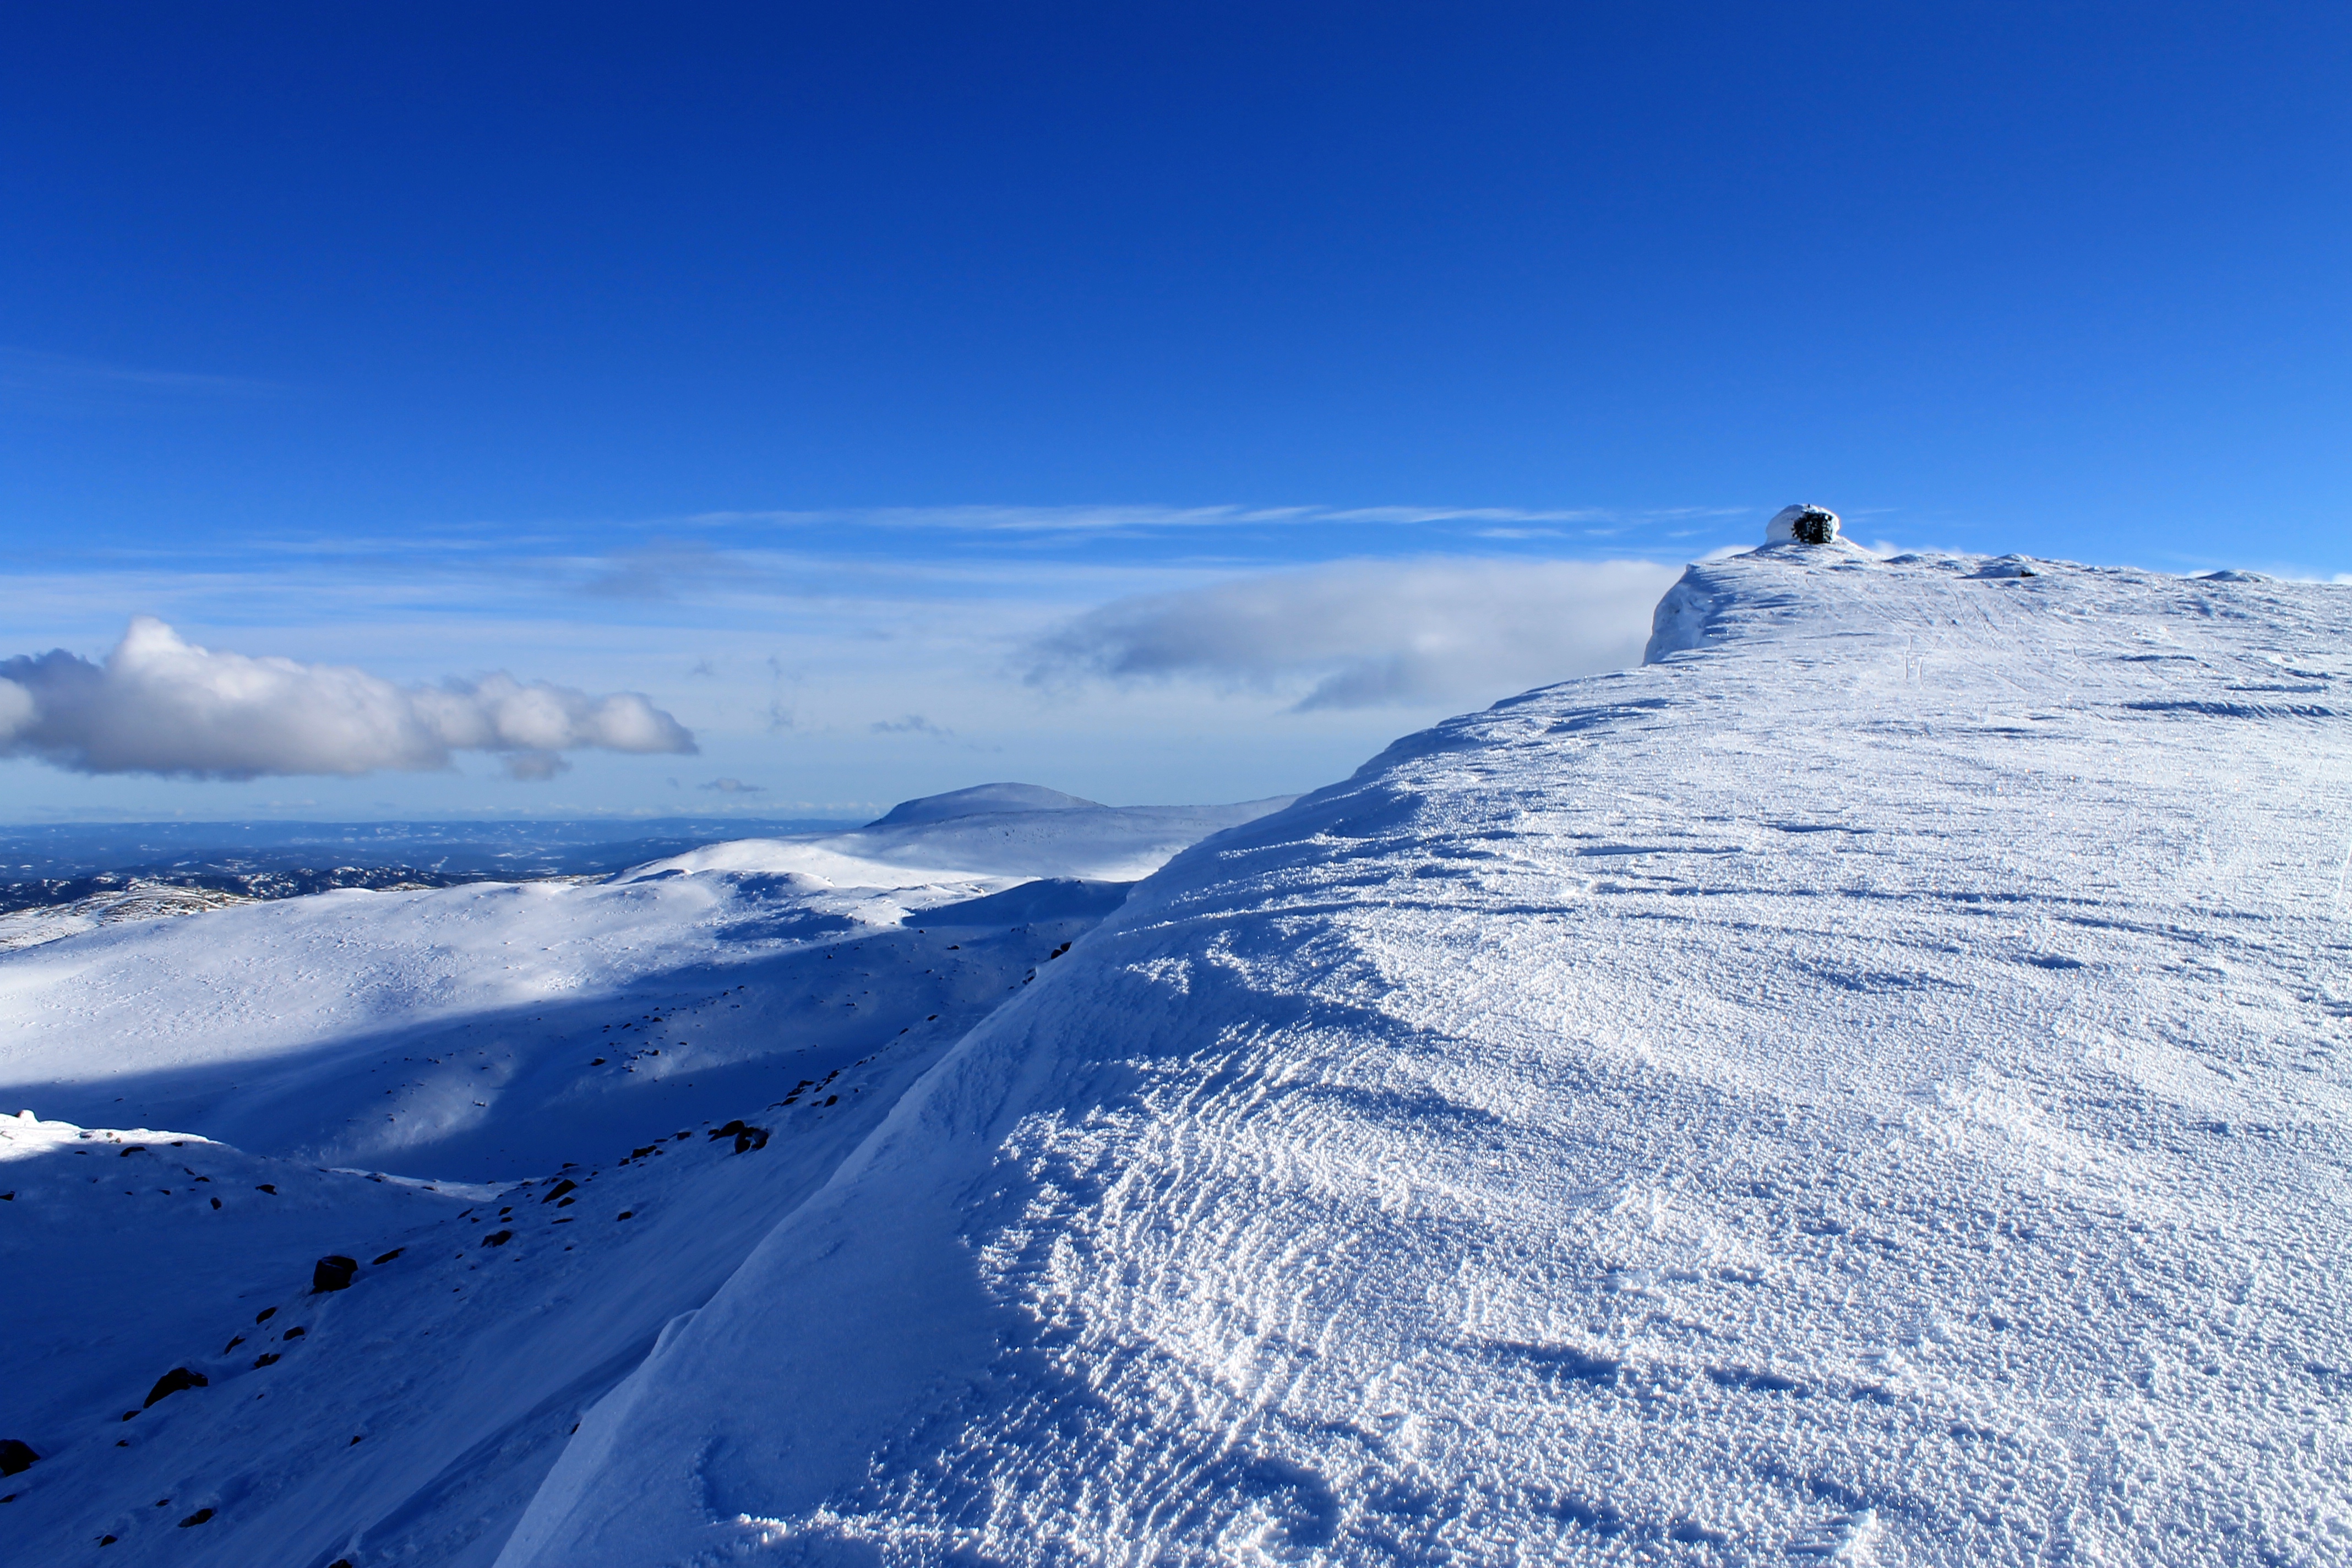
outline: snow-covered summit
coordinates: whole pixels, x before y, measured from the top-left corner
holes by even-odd
[[[1053,811],[1102,807],[1100,803],[1033,784],[1005,782],[981,785],[902,802],[866,826],[879,828],[940,821],[958,817],[1008,812]]]
[[[1402,742],[1352,779],[1181,857],[931,1072],[847,1167],[588,1416],[500,1558],[509,1567],[723,1561],[2341,1561],[2352,1549],[2352,1267],[2343,887],[2352,592],[2326,586],[2195,582],[2040,562],[2028,578],[1948,558],[1861,562],[1776,549],[1692,569],[1664,620],[1694,630],[1646,668],[1536,691]]]
[[[774,1037],[884,1000],[971,950],[943,912],[991,932],[955,1017],[811,1053],[833,1076],[723,1122],[443,1215],[437,1193],[336,1215],[336,1172],[262,1178],[344,1229],[295,1228],[226,1152],[45,1132],[0,1226],[121,1215],[134,1261],[208,1224],[258,1226],[239,1317],[192,1349],[144,1339],[122,1408],[179,1362],[211,1377],[121,1424],[95,1402],[60,1415],[0,1521],[24,1560],[154,1563],[398,1562],[541,1568],[735,1563],[2341,1562],[2352,1556],[2352,1081],[2345,806],[2352,763],[2352,589],[1787,544],[1694,567],[1661,605],[1648,665],[1535,691],[1400,741],[1351,778],[1180,852],[1117,905],[1054,925],[1002,900],[1080,898],[1090,883],[1045,880],[908,912],[919,949],[866,921],[755,973],[730,944],[786,938],[726,904],[677,1002],[627,1032],[669,1056],[740,1003]],[[599,910],[685,897],[870,900],[816,873],[663,867],[590,890]],[[1077,808],[864,830],[814,846],[870,868],[979,847],[1017,816],[1084,826]],[[360,1259],[361,1280],[320,1306],[286,1277],[282,1233]],[[333,970],[373,940],[351,923],[336,941],[251,949],[252,968]],[[102,931],[0,960],[0,977],[117,951]],[[303,1306],[302,1341],[242,1343],[263,1303]],[[478,943],[432,977],[551,962]],[[78,1037],[94,1059],[137,1036],[101,1021]],[[38,1033],[56,990],[0,1017]],[[168,994],[164,965],[115,982]]]

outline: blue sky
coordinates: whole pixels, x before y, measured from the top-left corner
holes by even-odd
[[[693,755],[583,750],[558,777],[517,781],[483,752],[349,777],[185,778],[0,761],[0,816],[848,809],[1001,775],[1132,800],[1273,794],[1342,773],[1391,733],[1543,678],[1540,658],[1448,654],[1350,708],[1315,704],[1334,676],[1444,643],[1459,616],[1536,626],[1545,609],[1478,563],[1675,562],[1750,538],[1786,500],[1826,501],[1865,540],[2190,569],[2351,573],[2352,17],[2326,7],[811,6],[93,6],[16,8],[0,22],[0,658],[58,647],[100,660],[141,614],[207,647],[364,668],[399,686],[498,670],[593,694],[638,691],[694,731]],[[1299,636],[1135,661],[1067,657],[1074,633],[1201,607],[1270,574],[1292,585],[1249,602]],[[1550,655],[1566,676],[1620,647],[1625,606],[1570,592]]]

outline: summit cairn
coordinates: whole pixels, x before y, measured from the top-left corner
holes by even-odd
[[[1838,537],[1841,521],[1836,513],[1824,508],[1808,503],[1784,507],[1769,520],[1766,543],[1797,542],[1816,545],[1834,542]]]

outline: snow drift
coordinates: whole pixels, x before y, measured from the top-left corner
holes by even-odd
[[[267,1370],[149,1334],[108,1391],[125,1408],[182,1362],[213,1378],[125,1421],[63,1415],[0,1524],[26,1560],[118,1562],[502,1564],[1625,1562],[2337,1562],[2352,1555],[2352,1328],[2345,890],[2352,595],[2340,588],[1789,545],[1693,568],[1659,605],[1646,667],[1544,689],[1402,741],[1344,783],[1202,840],[1054,948],[996,911],[995,997],[947,1039],[825,1047],[835,1075],[596,1165],[545,1171],[486,1200],[431,1194],[334,1223],[408,1249],[335,1295]],[[180,1160],[105,1201],[154,1224],[231,1159],[66,1131],[1,1220],[25,1234],[151,1160]],[[637,897],[729,877],[815,878],[786,849],[701,852],[613,885]],[[918,824],[924,865],[1081,807]],[[883,973],[872,923],[800,961]],[[324,1171],[269,1184],[336,1214]],[[792,971],[793,1017],[841,1004]],[[104,952],[105,932],[0,961]]]
[[[2346,935],[2338,923],[2352,596],[2336,588],[2200,583],[2051,565],[2031,579],[1983,575],[1983,563],[1780,549],[1692,570],[1677,595],[1706,650],[1532,694],[1401,742],[1350,781],[1183,855],[925,1079],[846,1168],[587,1418],[499,1560],[509,1566],[736,1561],[1478,1561],[1671,1556],[1718,1561],[2323,1560],[2352,1552],[2344,1417],[2352,1356],[2347,1237]]]

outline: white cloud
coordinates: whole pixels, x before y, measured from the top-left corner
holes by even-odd
[[[1680,569],[1644,562],[1506,562],[1455,559],[1398,563],[1357,563],[1248,577],[1179,592],[1122,599],[1079,616],[1031,649],[1027,678],[1040,685],[1078,675],[1114,679],[1194,678],[1234,688],[1304,691],[1301,710],[1488,700],[1530,686],[1638,664],[1654,606]]]
[[[845,525],[883,530],[930,530],[990,534],[1129,534],[1278,525],[1483,523],[1508,527],[1530,524],[1635,524],[1738,517],[1756,510],[1743,507],[1684,507],[1622,511],[1601,508],[1535,509],[1435,505],[1335,507],[1323,505],[1245,506],[1087,505],[1038,506],[952,505],[825,510],[715,511],[674,520],[685,525],[722,528],[745,526],[812,527]]]
[[[96,773],[144,773],[240,780],[268,774],[359,774],[382,770],[428,771],[446,766],[453,751],[499,752],[514,778],[545,780],[568,766],[559,752],[590,747],[629,752],[693,752],[694,738],[677,720],[635,693],[597,696],[541,682],[523,683],[503,673],[403,688],[358,669],[211,650],[188,643],[161,620],[139,616],[101,664],[62,651],[0,661],[0,755],[30,755],[75,771]]]

